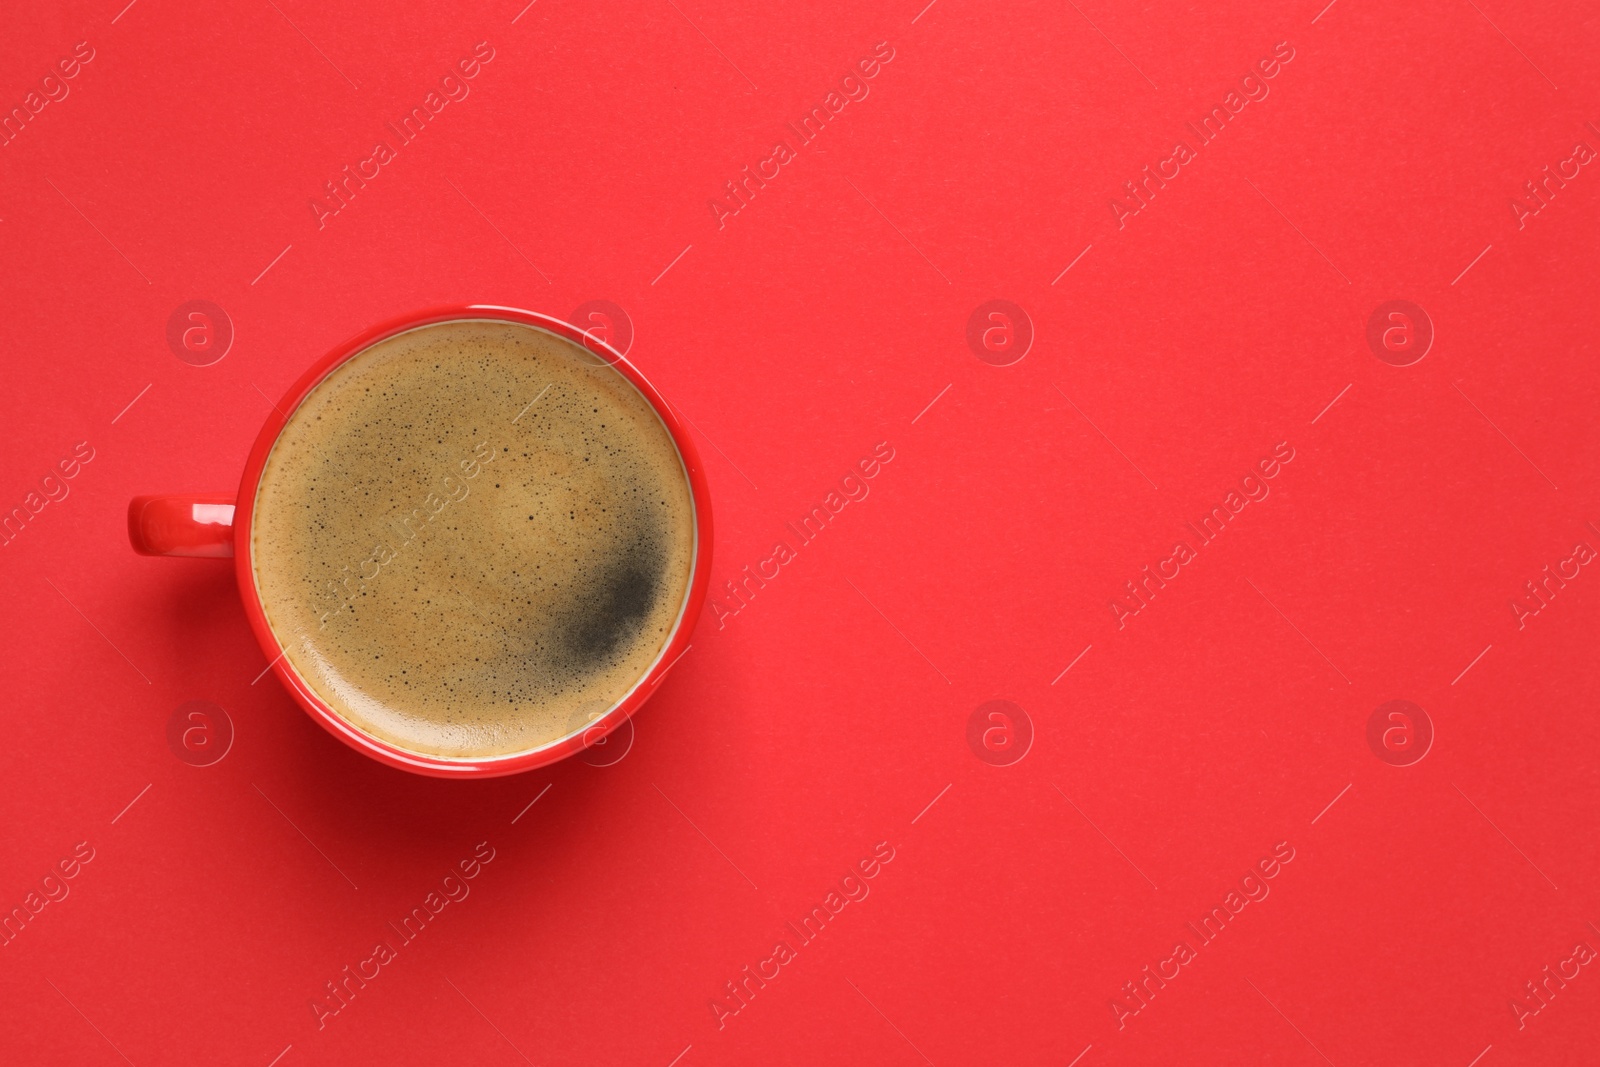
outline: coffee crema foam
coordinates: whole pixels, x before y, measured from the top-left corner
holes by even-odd
[[[528,752],[581,729],[625,697],[658,658],[682,615],[693,565],[696,530],[691,489],[674,441],[648,401],[615,369],[581,346],[543,330],[497,320],[460,320],[417,328],[377,343],[331,371],[293,412],[268,456],[256,493],[251,534],[253,572],[268,623],[294,669],[327,705],[365,732],[412,752],[464,759]]]

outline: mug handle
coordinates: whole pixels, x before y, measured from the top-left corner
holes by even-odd
[[[135,551],[142,555],[217,558],[234,557],[234,528],[235,499],[233,495],[205,494],[164,494],[134,497],[128,507],[128,528],[130,541]]]

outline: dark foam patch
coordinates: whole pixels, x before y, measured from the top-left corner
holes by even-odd
[[[562,647],[580,670],[602,670],[612,662],[619,647],[638,638],[642,625],[655,612],[663,591],[662,577],[667,565],[668,547],[660,533],[648,529],[647,521],[636,521],[632,535],[622,538],[616,554],[603,560],[597,573],[586,577],[576,592],[574,610],[567,614],[560,629]]]

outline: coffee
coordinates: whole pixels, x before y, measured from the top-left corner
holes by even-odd
[[[358,728],[406,750],[444,757],[479,758],[529,751],[581,729],[623,698],[657,661],[681,618],[693,565],[697,525],[688,478],[673,439],[646,398],[617,370],[578,344],[536,328],[495,320],[461,320],[416,328],[377,343],[335,368],[292,413],[268,456],[256,493],[251,533],[252,569],[268,622],[292,667],[323,701]]]

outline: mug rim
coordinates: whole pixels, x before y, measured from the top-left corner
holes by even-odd
[[[236,578],[251,629],[281,684],[311,717],[341,741],[389,766],[434,777],[481,778],[509,775],[555,763],[592,745],[632,716],[687,648],[695,620],[703,606],[710,579],[711,522],[709,488],[699,456],[684,424],[643,374],[617,350],[587,331],[551,316],[519,308],[485,304],[452,304],[394,317],[355,334],[334,347],[305,371],[268,415],[250,451],[237,494],[233,529]],[[381,341],[418,328],[454,321],[503,321],[543,330],[583,347],[615,368],[650,404],[676,448],[689,483],[694,529],[689,586],[673,629],[648,669],[607,712],[575,731],[534,748],[496,756],[448,757],[412,751],[364,730],[329,706],[294,668],[267,619],[256,580],[251,550],[254,504],[266,461],[282,432],[307,396],[337,368]]]

